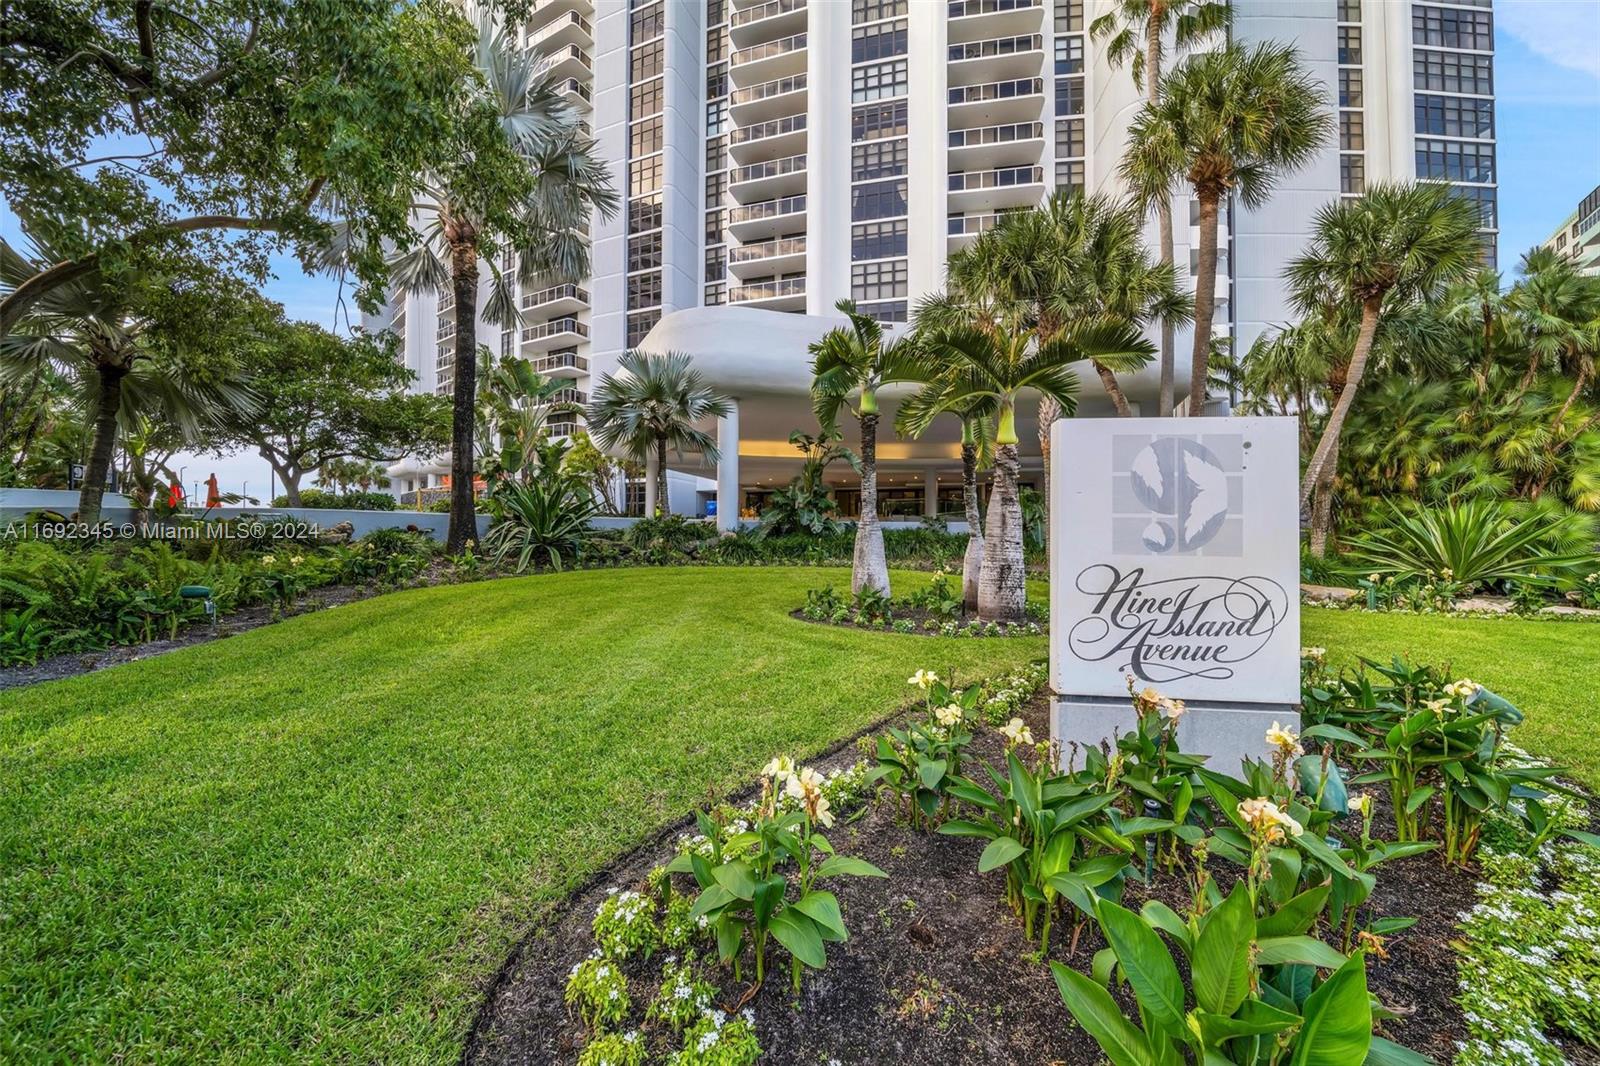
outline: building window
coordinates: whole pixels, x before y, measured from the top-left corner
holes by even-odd
[[[1340,166],[1341,192],[1348,195],[1359,195],[1365,191],[1364,180],[1364,157],[1359,155],[1340,155]]]
[[[1358,151],[1364,148],[1364,133],[1363,114],[1358,111],[1346,111],[1339,114],[1340,146],[1341,150],[1353,150]]]
[[[663,111],[663,79],[659,77],[645,83],[632,86],[630,93],[630,117],[636,120],[659,114]]]
[[[724,63],[719,63],[707,71],[706,97],[708,101],[729,95],[729,84],[728,65]]]
[[[1084,27],[1084,0],[1055,0],[1054,11],[1054,26],[1056,34],[1081,32]]]
[[[658,37],[655,41],[633,48],[630,58],[630,77],[633,82],[641,82],[661,74],[663,70],[664,41]]]
[[[1072,119],[1056,123],[1056,140],[1055,153],[1058,159],[1080,157],[1085,154],[1084,119]]]
[[[724,240],[724,231],[726,227],[726,210],[721,208],[706,212],[705,236],[707,243],[718,243]]]
[[[896,21],[858,27],[852,31],[852,63],[869,62],[907,55],[907,24],[904,18]]]
[[[870,141],[852,146],[852,180],[871,180],[898,176],[907,173],[908,156],[907,141],[903,139],[881,141]]]
[[[907,182],[902,180],[857,185],[852,188],[852,221],[868,221],[903,216],[907,215]]]
[[[662,185],[663,156],[659,153],[647,158],[631,161],[629,165],[629,195],[635,195],[654,192],[660,189]]]
[[[1359,65],[1362,61],[1361,38],[1361,31],[1359,27],[1340,26],[1337,30],[1338,52],[1338,63],[1342,65]]]
[[[633,123],[630,130],[630,158],[636,158],[660,151],[662,147],[663,120],[659,115],[646,120]]]
[[[1414,99],[1415,133],[1456,137],[1489,138],[1494,137],[1494,103],[1488,99],[1434,96],[1417,94]]]
[[[1478,209],[1481,226],[1486,229],[1496,229],[1498,225],[1497,214],[1497,190],[1491,187],[1469,186],[1457,186],[1452,190],[1460,197],[1473,203]]]
[[[909,0],[853,0],[852,11],[852,21],[857,24],[906,15],[908,10]]]
[[[627,306],[631,311],[660,305],[662,301],[662,274],[660,270],[654,270],[645,273],[629,276],[627,280]]]
[[[1418,48],[1414,53],[1414,88],[1422,90],[1471,94],[1493,96],[1492,56],[1432,51]]]
[[[728,186],[728,172],[720,172],[706,177],[706,208],[717,208],[723,206],[726,201]]]
[[[1080,194],[1084,192],[1085,186],[1085,163],[1081,160],[1066,160],[1056,162],[1055,173],[1055,183],[1057,188]]]
[[[852,140],[860,141],[901,136],[907,134],[907,104],[904,100],[854,108],[852,114]]]
[[[727,137],[717,137],[708,140],[706,151],[706,171],[709,173],[729,169],[729,159],[727,141]]]
[[[1358,108],[1363,106],[1363,92],[1362,71],[1358,69],[1340,69],[1338,73],[1339,81],[1339,103],[1341,107],[1347,107]]]
[[[851,71],[852,102],[863,102],[905,95],[908,90],[908,64],[906,60],[897,60],[889,62],[857,67]]]
[[[1413,44],[1486,51],[1493,51],[1493,34],[1492,15],[1487,11],[1471,11],[1412,5]]]
[[[627,268],[629,272],[658,268],[662,265],[662,238],[660,229],[628,239],[627,245]]]
[[[512,355],[515,336],[515,330],[507,330],[501,332],[500,341],[500,355],[503,360],[508,358]]]
[[[719,306],[725,304],[727,300],[727,284],[723,283],[707,284],[704,291],[704,306]]]
[[[854,264],[851,269],[852,298],[858,301],[880,300],[905,297],[907,293],[908,267],[905,260]]]
[[[906,300],[893,300],[871,303],[859,303],[856,311],[884,324],[902,324],[908,322],[908,304]]]
[[[707,31],[707,63],[716,63],[727,59],[729,54],[729,38],[727,26],[720,26]]]
[[[1358,23],[1362,22],[1361,11],[1361,0],[1338,0],[1337,7],[1337,20],[1341,22]]]
[[[1056,104],[1055,112],[1057,116],[1082,115],[1084,111],[1085,90],[1083,77],[1068,77],[1055,80]]]
[[[727,0],[707,0],[706,19],[708,25],[714,26],[726,21],[727,17]]]
[[[662,313],[658,308],[629,314],[626,321],[626,347],[635,348],[643,341],[649,332],[660,319]]]
[[[661,228],[662,222],[662,207],[661,194],[657,192],[628,202],[628,231],[630,235]]]
[[[908,224],[905,218],[891,221],[857,224],[852,227],[852,237],[851,260],[865,260],[886,258],[905,255],[907,251]]]
[[[636,44],[659,37],[664,33],[664,3],[654,3],[637,9],[632,13],[630,27],[630,42]]]
[[[1456,182],[1491,183],[1495,181],[1495,154],[1493,145],[1474,142],[1447,141],[1419,138],[1416,143],[1416,170],[1418,178]]]
[[[727,251],[724,246],[719,245],[712,248],[708,248],[705,254],[705,282],[711,282],[723,281],[726,277]]]
[[[1084,73],[1084,44],[1082,36],[1071,37],[1058,37],[1055,42],[1055,74],[1060,75]]]

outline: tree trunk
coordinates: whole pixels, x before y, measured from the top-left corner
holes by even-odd
[[[656,515],[663,518],[671,515],[668,487],[667,464],[667,437],[659,434],[656,438]]]
[[[117,435],[117,417],[121,407],[123,381],[130,368],[122,362],[100,361],[97,366],[99,387],[94,419],[92,443],[79,496],[78,521],[88,525],[97,524],[100,520],[106,478],[110,468]]]
[[[1200,215],[1199,224],[1198,275],[1196,282],[1193,350],[1188,415],[1197,418],[1203,414],[1207,387],[1208,366],[1214,310],[1218,256],[1218,229],[1219,193],[1214,190],[1199,190],[1198,194]]]
[[[1110,398],[1119,417],[1132,417],[1133,413],[1130,405],[1113,372],[1098,361],[1092,361],[1095,369],[1105,390]]]
[[[476,244],[463,242],[451,245],[452,259],[455,327],[454,346],[450,517],[447,538],[447,552],[458,555],[466,550],[466,542],[477,538],[474,480],[474,455],[476,360],[476,301],[478,281],[478,260]]]
[[[272,468],[282,483],[287,507],[301,507],[300,484],[305,472],[297,470],[291,473],[288,468],[272,464]]]
[[[863,413],[860,417],[861,451],[861,511],[856,528],[853,555],[852,592],[857,594],[868,585],[889,596],[890,587],[881,527],[877,512],[876,431],[879,416],[875,413]]]
[[[1050,497],[1050,481],[1052,470],[1051,438],[1054,422],[1060,418],[1060,405],[1053,397],[1041,395],[1038,408],[1039,440],[1042,462],[1042,491],[1046,502],[1045,515],[1045,541],[1047,562],[1049,547],[1049,514],[1048,501]]]
[[[1317,558],[1325,557],[1332,527],[1332,511],[1335,475],[1338,456],[1338,445],[1336,441],[1331,461],[1327,463],[1315,486],[1309,537],[1311,553]]]
[[[1163,320],[1161,327],[1160,367],[1158,413],[1161,418],[1173,415],[1175,380],[1175,328],[1169,320]],[[1146,29],[1145,79],[1146,101],[1153,105],[1158,101],[1161,69],[1160,12],[1158,5],[1154,5]],[[1164,266],[1174,263],[1172,198],[1169,191],[1156,200],[1159,262]]]
[[[1337,461],[1337,448],[1343,427],[1362,380],[1378,324],[1383,294],[1367,297],[1363,304],[1361,324],[1343,386],[1331,411],[1320,440],[1304,474],[1298,505],[1303,509],[1307,506],[1325,467],[1330,467],[1328,475],[1330,483],[1335,470],[1331,465]]]
[[[1579,366],[1573,389],[1558,411],[1552,423],[1552,431],[1559,431],[1568,412],[1587,384],[1590,369],[1587,362],[1582,362]]]
[[[978,611],[980,621],[1019,622],[1025,620],[1025,576],[1022,516],[1017,484],[1019,468],[1018,450],[1016,444],[999,444],[996,450],[991,494],[980,574]]]
[[[962,445],[963,479],[963,500],[969,535],[963,559],[962,584],[963,607],[969,612],[976,612],[978,605],[979,576],[983,557],[984,538],[981,523],[977,478],[977,445],[965,439]],[[964,437],[970,435],[971,429],[964,426]]]

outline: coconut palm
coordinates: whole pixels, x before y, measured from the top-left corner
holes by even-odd
[[[1480,261],[1483,247],[1476,233],[1480,222],[1476,208],[1445,185],[1428,183],[1377,183],[1360,198],[1330,202],[1318,211],[1309,248],[1284,271],[1297,306],[1309,313],[1326,312],[1331,304],[1350,315],[1359,307],[1359,323],[1339,392],[1302,479],[1300,502],[1305,509],[1320,484],[1325,498],[1331,491],[1344,424],[1360,388],[1387,303],[1403,304],[1437,296],[1445,285],[1465,277]],[[1326,502],[1313,511],[1311,550],[1319,557],[1324,553],[1332,519]]]
[[[585,229],[592,208],[609,217],[618,201],[608,172],[576,115],[543,70],[540,56],[519,46],[487,7],[468,9],[477,33],[473,54],[479,82],[463,95],[461,120],[436,168],[418,178],[422,192],[414,205],[418,240],[392,261],[392,278],[399,291],[453,294],[451,497],[448,549],[457,553],[475,533],[474,470],[480,268],[486,265],[492,277],[491,294],[482,307],[482,318],[504,327],[520,324],[513,283],[529,287],[582,276],[589,269]],[[514,252],[518,266],[513,273],[495,261],[497,251]]]
[[[655,461],[656,497],[659,516],[670,515],[666,462],[669,445],[681,457],[685,450],[699,450],[707,463],[717,463],[719,455],[714,436],[698,428],[697,423],[729,414],[733,405],[707,385],[700,374],[690,368],[690,357],[682,353],[652,354],[629,349],[619,359],[619,374],[605,374],[585,412],[593,439],[605,450],[622,450],[637,462]]]
[[[1048,394],[1069,416],[1077,407],[1075,365],[1094,358],[1116,370],[1130,370],[1148,361],[1153,351],[1138,329],[1122,321],[1105,318],[1073,321],[1040,345],[1031,331],[1000,325],[988,330],[968,325],[936,331],[921,340],[920,347],[931,358],[945,362],[949,368],[943,375],[929,375],[931,383],[901,406],[907,427],[919,432],[939,414],[981,399],[995,406],[993,480],[979,577],[978,606],[980,620],[1013,622],[1023,620],[1025,604],[1022,515],[1018,491],[1019,460],[1015,408],[1023,389]]]
[[[1135,86],[1144,90],[1148,104],[1157,103],[1167,37],[1171,35],[1179,49],[1192,48],[1227,30],[1232,18],[1230,4],[1197,0],[1116,0],[1112,10],[1094,20],[1089,29],[1095,40],[1109,39],[1105,52],[1113,67],[1128,62]],[[1171,416],[1174,406],[1175,322],[1162,320],[1158,412],[1161,417]],[[1161,266],[1172,266],[1174,259],[1171,196],[1161,196],[1153,200],[1158,222],[1158,253]]]
[[[78,507],[78,521],[93,525],[100,521],[104,487],[120,432],[135,430],[147,418],[176,428],[186,441],[194,442],[228,410],[252,410],[256,400],[245,382],[225,369],[196,372],[169,343],[158,343],[153,333],[161,326],[150,308],[177,290],[178,284],[147,273],[111,280],[95,271],[49,290],[33,303],[18,324],[0,340],[0,386],[11,387],[55,373],[68,381],[74,407],[84,414],[91,431]],[[61,257],[48,238],[29,231],[31,255],[0,241],[0,285],[9,290]]]
[[[860,435],[860,513],[855,531],[852,572],[852,592],[870,587],[889,595],[890,584],[877,505],[876,443],[879,414],[878,390],[887,385],[918,380],[919,365],[912,355],[912,345],[904,338],[886,342],[881,323],[857,310],[854,300],[840,299],[835,308],[849,320],[848,327],[836,327],[808,347],[813,359],[812,398],[818,420],[825,433],[835,430],[840,412],[854,396]]]
[[[1199,235],[1192,364],[1188,413],[1193,417],[1203,414],[1216,291],[1219,211],[1224,198],[1234,194],[1248,209],[1264,205],[1278,179],[1309,164],[1330,135],[1334,124],[1325,107],[1323,87],[1302,69],[1296,49],[1267,41],[1252,48],[1232,43],[1218,50],[1192,56],[1159,83],[1157,100],[1144,106],[1131,124],[1129,146],[1120,170],[1144,204],[1170,199],[1180,181],[1189,184],[1199,205]]]

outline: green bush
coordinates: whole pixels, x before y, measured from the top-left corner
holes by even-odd
[[[299,505],[291,504],[284,494],[274,498],[272,505],[279,508],[295,507],[313,509],[345,509],[383,511],[393,511],[397,509],[395,498],[387,493],[372,491],[355,491],[339,494],[316,488],[301,490]],[[444,509],[448,511],[448,500]]]

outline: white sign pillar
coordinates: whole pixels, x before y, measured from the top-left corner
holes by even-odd
[[[1182,751],[1210,755],[1209,767],[1236,774],[1243,758],[1267,755],[1264,734],[1274,720],[1297,729],[1300,692],[1298,446],[1296,419],[1291,418],[1061,419],[1052,431],[1050,668],[1053,694],[1052,734],[1070,760],[1072,744],[1098,746],[1135,726],[1127,679],[1188,704],[1177,735]]]
[[[736,531],[740,528],[740,514],[742,495],[740,488],[739,455],[740,432],[738,400],[730,400],[728,414],[719,418],[718,427],[717,504],[716,527],[720,533]]]

